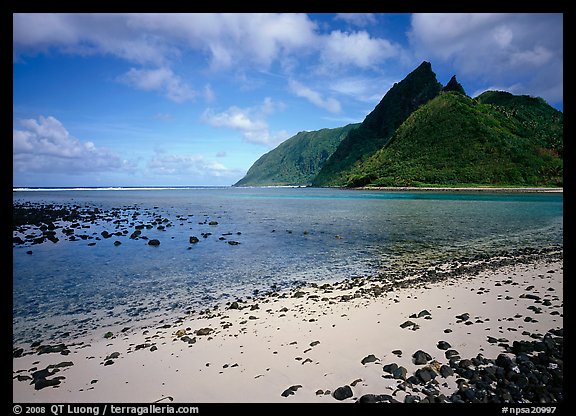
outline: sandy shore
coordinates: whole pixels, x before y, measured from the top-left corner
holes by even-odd
[[[473,358],[479,354],[494,359],[516,340],[533,340],[552,329],[563,328],[563,267],[561,257],[490,269],[446,279],[433,283],[416,283],[389,291],[382,289],[380,282],[368,279],[307,287],[217,308],[207,313],[147,323],[148,327],[110,327],[74,343],[67,341],[64,352],[38,353],[38,347],[25,346],[13,360],[13,402],[153,402],[169,396],[176,402],[195,403],[218,402],[339,402],[332,396],[338,387],[349,386],[353,395],[341,402],[352,402],[366,394],[387,394],[402,402],[406,395],[425,397],[423,388],[398,388],[402,381],[391,377],[383,369],[384,365],[395,363],[406,368],[408,377],[424,366],[414,363],[412,355],[420,349],[442,364],[447,364],[446,349],[439,349],[439,341],[444,341],[463,358]],[[445,377],[437,376],[438,388],[448,396],[457,389],[457,374]],[[59,380],[59,384],[36,390],[32,380],[33,372],[45,369],[45,380]],[[112,337],[104,337],[109,330]]]

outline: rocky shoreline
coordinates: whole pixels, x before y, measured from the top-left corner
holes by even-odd
[[[183,402],[260,401],[297,401],[416,402],[555,403],[563,401],[562,248],[554,247],[457,260],[416,271],[403,270],[395,276],[349,279],[336,283],[302,285],[294,289],[257,295],[211,307],[189,316],[162,319],[142,327],[109,328],[93,338],[66,343],[21,345],[13,347],[14,401],[98,401],[102,400],[153,401],[161,392]],[[147,380],[151,393],[142,397],[134,396],[125,386],[142,381],[142,367],[155,367],[162,382]],[[237,396],[222,396],[209,388],[210,382],[222,384],[222,374],[228,374],[232,382],[245,384]],[[180,380],[181,372],[199,377],[206,386],[193,382],[196,390],[174,384],[170,380]],[[130,367],[112,376],[107,369],[125,367]],[[466,310],[452,308],[451,303],[471,306]],[[288,351],[300,349],[296,357],[288,358]],[[382,327],[379,334],[372,333],[370,326]],[[155,363],[143,356],[146,350]],[[67,356],[62,362],[52,357]]]

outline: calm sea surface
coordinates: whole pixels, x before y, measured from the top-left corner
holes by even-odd
[[[61,232],[66,223],[60,222],[57,231],[58,242],[15,245],[13,249],[13,343],[60,337],[68,331],[72,336],[95,330],[102,324],[128,322],[171,311],[183,313],[192,309],[199,310],[218,303],[290,286],[299,282],[334,281],[357,276],[368,276],[464,256],[530,247],[563,246],[563,194],[393,192],[297,188],[189,188],[169,189],[14,191],[14,205],[26,202],[97,208],[102,212],[116,211],[125,222],[101,221],[83,223],[82,232],[91,238],[71,241]],[[162,217],[164,227],[143,228],[141,236],[161,241],[158,247],[147,245],[149,240],[129,238],[138,222],[131,221],[135,212],[144,223]],[[115,232],[129,229],[127,234],[103,239],[101,231]],[[14,237],[36,232],[33,227],[24,233],[14,232]],[[199,242],[191,245],[190,236],[198,237]]]

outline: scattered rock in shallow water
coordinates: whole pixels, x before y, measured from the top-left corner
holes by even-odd
[[[380,360],[372,354],[370,354],[362,359],[361,362],[364,365],[368,363],[374,362]]]
[[[351,387],[347,385],[344,386],[340,387],[339,387],[334,391],[332,395],[335,399],[340,400],[344,400],[353,396],[353,393]]]
[[[154,246],[158,246],[160,245],[160,241],[157,239],[151,239],[148,241],[148,245]]]
[[[122,244],[121,241],[117,240],[113,242],[114,246],[118,246]]]
[[[193,236],[192,236],[190,237],[189,238],[189,243],[191,244],[195,244],[199,242],[200,241],[197,237]]]
[[[241,243],[236,241],[231,240],[227,242],[229,243],[228,244],[233,246],[238,245]]]
[[[109,331],[104,334],[104,338],[107,338],[108,339],[113,337],[113,333]]]
[[[237,301],[233,301],[229,307],[229,309],[240,309],[239,305]]]

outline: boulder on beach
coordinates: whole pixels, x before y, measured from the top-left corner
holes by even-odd
[[[421,365],[425,364],[433,358],[427,353],[421,350],[417,350],[412,356],[414,359],[414,363],[417,365]]]
[[[344,400],[353,396],[353,393],[351,387],[347,385],[344,386],[340,387],[339,387],[334,391],[332,395],[335,399],[340,400]]]

